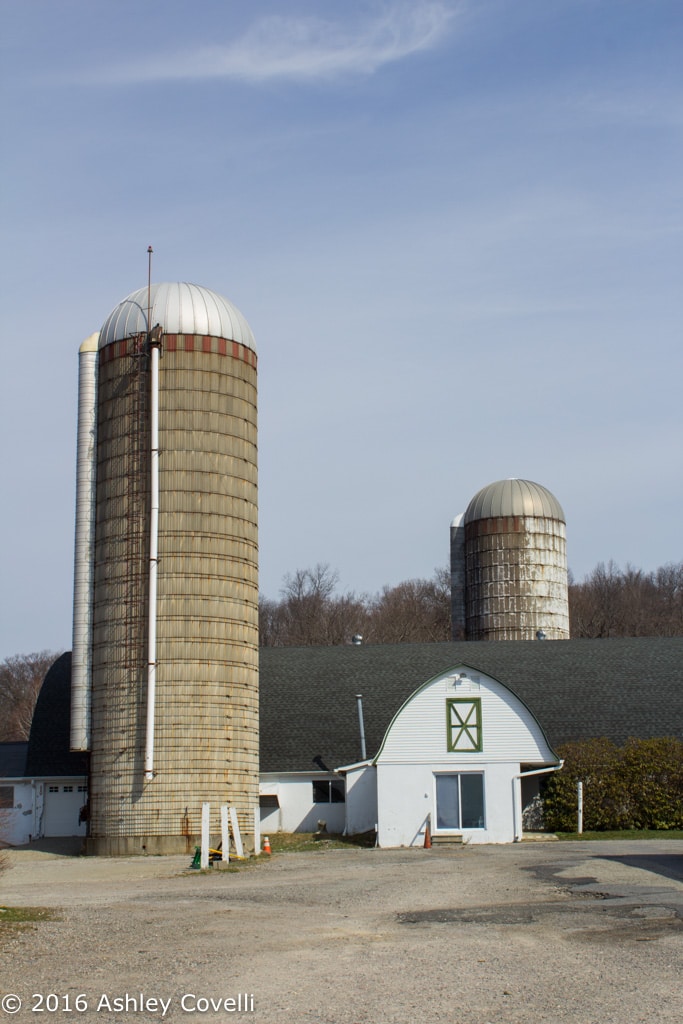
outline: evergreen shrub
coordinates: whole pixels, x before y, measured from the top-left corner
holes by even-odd
[[[675,738],[629,739],[621,748],[605,738],[570,743],[558,748],[558,753],[564,760],[564,768],[548,778],[542,789],[545,827],[550,831],[577,831],[577,782],[583,781],[583,828],[587,831],[638,829],[666,830],[683,828],[683,742]]]

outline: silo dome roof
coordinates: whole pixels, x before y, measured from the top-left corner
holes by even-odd
[[[144,287],[132,293],[120,302],[105,321],[100,333],[99,344],[100,349],[111,343],[146,331],[158,323],[166,333],[198,335],[220,337],[240,343],[255,351],[255,341],[249,325],[241,313],[231,302],[209,289],[188,283],[161,283],[152,285],[148,296],[148,288]],[[147,323],[148,299],[151,299],[151,324]]]
[[[465,523],[469,523],[477,520],[498,517],[516,516],[549,518],[566,522],[562,507],[552,493],[540,484],[527,480],[512,478],[492,483],[481,489],[471,500],[465,513]]]

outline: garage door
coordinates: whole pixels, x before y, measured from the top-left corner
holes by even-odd
[[[45,807],[43,823],[43,833],[45,837],[86,835],[86,827],[85,822],[79,823],[79,814],[82,807],[87,802],[87,786],[79,784],[48,783],[45,787]]]

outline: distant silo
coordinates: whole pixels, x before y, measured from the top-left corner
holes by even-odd
[[[243,833],[252,834],[258,791],[257,402],[256,352],[252,333],[242,314],[226,299],[194,284],[157,284],[132,293],[115,308],[100,330],[97,378],[96,469],[92,603],[91,754],[89,849],[91,853],[120,854],[186,851],[199,837],[202,801],[212,804],[212,832],[217,833],[220,804],[235,806]],[[76,722],[71,735],[88,733],[88,723]]]
[[[565,639],[569,637],[568,590],[565,517],[559,502],[546,488],[529,480],[509,479],[492,483],[478,492],[470,502],[464,515],[464,542],[466,639],[471,640],[494,640]],[[454,591],[454,623],[458,597]],[[455,543],[451,529],[451,544]]]
[[[451,524],[450,537],[451,596],[451,634],[453,640],[467,640],[466,617],[466,606],[465,537],[464,514],[462,513],[455,517]]]

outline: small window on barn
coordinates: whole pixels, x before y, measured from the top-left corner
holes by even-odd
[[[482,748],[481,698],[451,698],[446,701],[447,711],[447,751],[460,753],[473,752],[480,752]]]
[[[0,786],[0,808],[5,809],[9,809],[14,807],[14,786]]]
[[[63,792],[67,793],[73,792],[73,786],[69,785],[65,785],[64,787],[63,785]]]
[[[77,789],[79,793],[83,793],[87,792],[87,786],[85,785],[79,785]]]
[[[343,781],[333,780],[314,780],[312,784],[313,788],[313,803],[345,803],[345,787]]]
[[[279,800],[277,795],[265,794],[261,794],[259,797],[259,806],[262,808],[279,808]]]
[[[53,785],[52,785],[48,787],[48,792],[53,793],[59,792],[59,786]]]

